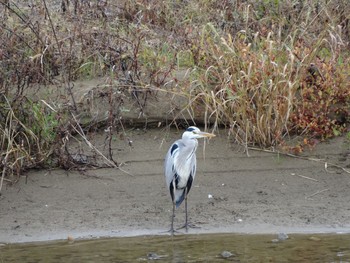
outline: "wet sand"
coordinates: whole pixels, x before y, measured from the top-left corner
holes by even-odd
[[[201,140],[197,151],[198,165],[197,175],[189,196],[189,213],[190,221],[200,228],[190,229],[189,233],[309,233],[350,232],[350,174],[338,168],[329,166],[325,170],[325,162],[337,164],[350,170],[350,145],[344,136],[320,144],[306,155],[311,158],[323,159],[325,161],[314,161],[295,158],[258,151],[249,151],[250,157],[238,146],[229,142],[226,136],[227,131],[221,130],[216,132],[218,136],[208,142]],[[168,235],[172,205],[163,174],[163,159],[168,148],[172,142],[181,136],[182,131],[158,129],[126,131],[133,144],[132,148],[124,138],[113,141],[114,159],[123,164],[122,169],[93,169],[82,171],[44,170],[34,170],[29,172],[27,185],[23,176],[16,185],[3,187],[0,199],[1,203],[0,210],[0,242],[25,242],[74,238],[90,238],[97,237],[151,235]],[[184,221],[184,205],[176,211],[175,226],[181,226]],[[102,146],[104,138],[97,138]]]

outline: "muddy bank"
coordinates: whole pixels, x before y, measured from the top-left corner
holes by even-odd
[[[343,136],[319,145],[307,157],[321,159],[325,161],[311,161],[263,152],[250,151],[250,158],[236,145],[229,143],[226,137],[226,131],[220,130],[217,137],[205,143],[201,141],[197,152],[198,164],[197,176],[189,196],[189,220],[201,228],[190,229],[190,233],[234,232],[239,233],[263,233],[350,232],[350,174],[340,169],[328,166],[327,171],[324,162],[337,164],[350,170],[350,145]],[[165,131],[161,128],[144,131],[140,130],[127,131],[128,135],[133,142],[132,148],[125,140],[113,141],[114,158],[119,162],[123,162],[123,171],[116,169],[106,169],[86,170],[82,172],[57,170],[29,171],[27,185],[24,176],[17,185],[4,187],[2,191],[0,211],[0,242],[17,242],[58,239],[64,239],[70,236],[77,238],[81,237],[151,235],[163,234],[170,227],[171,205],[170,198],[163,175],[163,159],[168,148],[173,141],[181,136],[182,131]],[[182,225],[184,220],[184,206],[178,209],[175,221],[176,226]]]

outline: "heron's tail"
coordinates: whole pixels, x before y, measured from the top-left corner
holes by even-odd
[[[176,204],[176,208],[178,208],[181,204],[185,198],[185,189],[180,189],[182,190],[176,190],[175,195]]]

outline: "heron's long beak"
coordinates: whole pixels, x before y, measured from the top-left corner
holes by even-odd
[[[217,136],[215,134],[211,133],[204,132],[200,131],[201,132],[197,132],[198,135],[202,137],[204,137],[211,138]]]

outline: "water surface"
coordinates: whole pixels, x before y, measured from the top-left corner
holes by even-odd
[[[15,262],[66,262],[153,262],[274,262],[350,262],[350,234],[331,234],[303,235],[299,234],[289,235],[288,239],[282,241],[278,239],[277,235],[251,235],[229,234],[209,234],[203,235],[151,236],[86,240],[70,242],[66,241],[22,244],[9,244],[0,246],[0,263]]]

